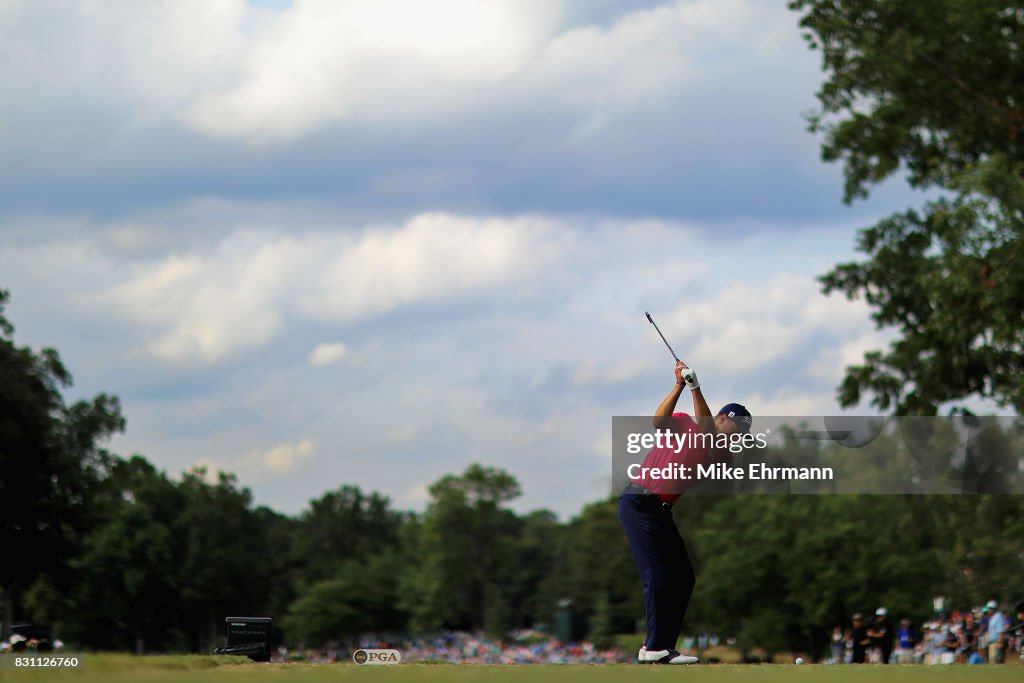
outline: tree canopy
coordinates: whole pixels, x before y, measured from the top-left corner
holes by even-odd
[[[846,201],[867,196],[871,186],[902,172],[912,186],[938,193],[920,209],[897,213],[861,231],[857,246],[867,259],[841,264],[822,278],[824,291],[865,298],[879,327],[895,329],[896,338],[887,349],[867,352],[862,363],[848,368],[838,392],[843,406],[855,406],[867,396],[876,407],[898,414],[934,414],[947,404],[955,411],[966,397],[979,396],[1020,413],[1024,407],[1024,187],[1024,61],[1020,45],[1024,36],[1024,7],[992,0],[938,0],[926,4],[893,0],[794,0],[789,7],[799,12],[809,46],[820,51],[827,77],[818,94],[820,109],[810,117],[811,130],[823,135],[822,158],[844,164]]]

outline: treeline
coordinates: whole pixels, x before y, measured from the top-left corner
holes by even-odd
[[[55,351],[17,347],[2,307],[7,295],[0,293],[0,543],[7,551],[0,567],[4,630],[24,621],[51,626],[63,640],[90,648],[143,651],[207,651],[220,641],[225,615],[273,615],[286,644],[320,645],[370,633],[398,635],[443,629],[482,630],[499,637],[511,629],[552,623],[556,609],[567,604],[585,618],[591,640],[609,641],[612,634],[637,631],[643,618],[640,583],[618,520],[614,497],[587,505],[574,519],[562,523],[548,510],[519,515],[507,507],[520,493],[519,483],[503,470],[476,465],[433,483],[424,513],[396,511],[384,496],[344,484],[319,498],[295,518],[253,504],[250,493],[228,474],[211,483],[200,469],[172,479],[141,457],[120,458],[101,447],[108,437],[124,427],[117,398],[104,395],[67,405],[62,394],[72,381]],[[820,651],[832,626],[884,603],[892,614],[924,620],[938,594],[959,606],[1019,598],[1024,570],[1024,496],[924,496],[684,495],[675,512],[697,566],[699,581],[685,629],[735,637],[742,648]]]

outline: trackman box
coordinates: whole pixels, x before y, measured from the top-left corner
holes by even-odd
[[[270,658],[270,647],[272,618],[264,617],[226,617],[225,623],[226,646],[215,650],[216,654],[228,654],[245,655],[256,661],[268,662]]]

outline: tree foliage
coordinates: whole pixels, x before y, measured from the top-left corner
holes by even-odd
[[[811,130],[823,134],[822,158],[844,163],[846,201],[867,196],[868,188],[903,170],[912,186],[941,190],[940,196],[919,209],[895,214],[862,231],[857,247],[868,259],[839,265],[821,279],[825,291],[866,298],[878,326],[898,332],[889,349],[868,352],[861,364],[849,368],[838,392],[843,406],[854,406],[868,393],[876,407],[899,414],[929,414],[974,394],[1020,412],[1024,406],[1024,177],[1024,63],[1020,44],[1024,38],[1024,8],[992,0],[941,0],[924,4],[891,0],[794,0],[789,7],[802,13],[801,25],[811,47],[821,51],[827,79],[817,95],[821,108],[811,116]]]
[[[13,343],[14,326],[3,316],[9,294],[0,289],[0,546],[16,554],[15,561],[0,562],[0,586],[8,613],[12,601],[38,582],[60,585],[69,578],[68,558],[75,555],[93,518],[92,500],[111,458],[101,444],[114,433],[123,429],[124,423],[117,398],[103,394],[67,405],[62,393],[73,381],[55,349],[36,351]],[[10,628],[4,619],[3,630]]]
[[[432,499],[424,517],[417,549],[418,567],[407,588],[414,626],[423,629],[444,628],[501,631],[510,625],[510,597],[508,589],[513,576],[522,524],[516,515],[501,505],[519,496],[519,483],[505,471],[473,464],[460,476],[447,475],[428,487]]]

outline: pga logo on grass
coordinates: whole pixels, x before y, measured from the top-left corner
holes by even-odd
[[[358,649],[353,654],[353,661],[359,665],[392,665],[400,663],[401,659],[401,655],[399,651],[395,649]]]

